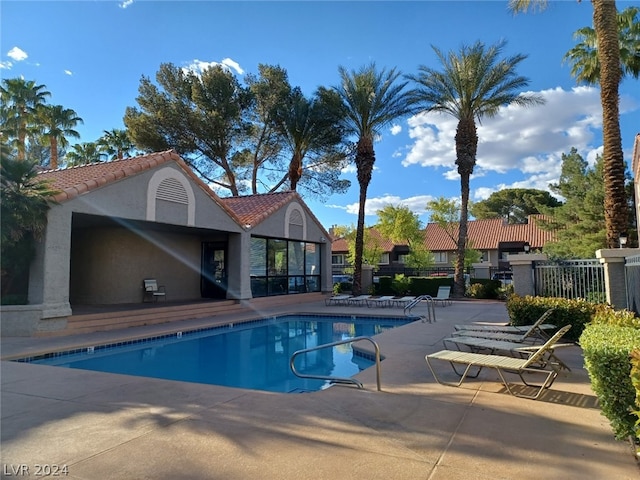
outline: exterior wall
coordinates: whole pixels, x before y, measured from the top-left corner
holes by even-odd
[[[71,290],[70,295],[72,304],[103,304],[136,303],[142,301],[142,281],[146,278],[155,278],[159,284],[166,287],[167,299],[172,301],[195,300],[200,298],[200,279],[201,237],[197,235],[189,235],[166,232],[146,231],[135,231],[114,227],[80,229],[73,234],[73,247],[71,261]]]

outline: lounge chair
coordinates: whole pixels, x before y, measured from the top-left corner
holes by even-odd
[[[527,340],[533,340],[537,337],[546,341],[549,337],[545,330],[553,330],[557,328],[556,325],[542,323],[553,313],[554,309],[547,309],[538,319],[534,324],[521,326],[503,325],[479,325],[475,324],[461,325],[454,325],[455,330],[454,335],[470,336],[520,342]]]
[[[426,355],[425,359],[429,368],[435,379],[440,384],[458,387],[463,383],[472,367],[477,367],[477,372],[471,378],[476,378],[483,368],[492,368],[496,370],[502,382],[509,393],[514,396],[533,399],[539,398],[543,391],[551,386],[558,374],[561,367],[554,361],[553,357],[545,359],[558,341],[572,326],[568,325],[558,330],[546,343],[533,351],[528,358],[517,358],[509,356],[473,353],[450,350],[444,350]],[[439,360],[448,361],[454,369],[456,364],[464,366],[464,370],[457,383],[443,381],[438,378],[432,365],[432,360]],[[532,395],[519,394],[513,391],[504,377],[505,372],[516,373],[525,385],[537,388],[536,394]],[[524,378],[523,374],[540,374],[545,375],[544,381],[538,385],[529,384]],[[544,368],[535,368],[540,362],[544,363]]]
[[[391,306],[391,303],[394,297],[392,296],[383,296],[379,297],[373,297],[366,299],[366,303],[368,307],[374,306],[379,307],[386,307]]]
[[[392,300],[392,304],[397,307],[403,307],[405,306],[417,298],[416,296],[404,296],[400,298],[395,298]]]
[[[361,306],[365,304],[368,299],[372,297],[372,295],[360,295],[358,296],[354,296],[348,299],[347,302],[348,305],[352,305]]]
[[[533,352],[542,347],[541,345],[533,345],[520,343],[516,342],[475,337],[455,336],[443,339],[444,348],[449,350],[468,351],[475,353],[494,354],[497,352],[505,352],[512,356],[522,358],[526,358]],[[557,343],[548,352],[546,357],[541,359],[542,366],[549,360],[556,362],[560,367],[569,371],[571,370],[562,360],[556,357],[554,350],[558,348],[565,347],[574,346],[574,343]]]
[[[350,297],[351,299],[351,295],[347,295],[345,294],[343,295],[336,295],[329,297],[325,299],[325,304],[326,306],[335,305],[347,305],[347,302]]]
[[[433,299],[436,303],[440,301],[443,307],[447,305],[452,305],[452,300],[450,299],[450,295],[451,287],[447,286],[440,286],[436,297],[433,297]]]

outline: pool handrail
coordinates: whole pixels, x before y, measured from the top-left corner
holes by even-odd
[[[328,347],[332,347],[344,344],[367,340],[373,344],[375,351],[376,374],[377,382],[377,390],[381,392],[381,367],[380,350],[378,345],[371,337],[365,336],[351,338],[296,351],[292,355],[290,359],[290,367],[293,374],[300,378],[316,379],[321,380],[327,380],[332,383],[347,384],[353,384],[360,389],[364,389],[364,385],[359,381],[353,378],[347,377],[340,377],[317,375],[303,374],[297,371],[294,364],[295,359],[298,355]]]

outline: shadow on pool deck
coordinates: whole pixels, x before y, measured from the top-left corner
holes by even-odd
[[[640,474],[628,442],[614,440],[608,421],[601,414],[583,365],[579,346],[562,349],[558,354],[573,370],[562,374],[537,402],[508,396],[494,372],[488,371],[460,388],[437,385],[426,366],[423,355],[442,348],[441,340],[451,332],[455,323],[507,321],[504,303],[487,301],[455,301],[452,306],[436,307],[436,323],[417,322],[387,331],[376,337],[385,358],[382,364],[382,392],[376,391],[375,369],[371,368],[358,375],[366,390],[338,385],[321,392],[288,395],[2,361],[1,445],[4,476],[24,463],[34,476],[36,465],[68,466],[67,478],[86,479],[386,479],[479,480],[510,479],[638,479]],[[166,332],[172,326],[168,324],[60,338],[2,338],[2,358],[99,343]],[[298,313],[403,314],[401,309],[325,306],[323,301],[265,310],[264,315]],[[203,327],[207,320],[180,322],[180,329]],[[238,315],[214,321],[239,321]],[[443,368],[442,375],[454,375]]]

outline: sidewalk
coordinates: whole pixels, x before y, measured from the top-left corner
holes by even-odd
[[[375,368],[370,368],[357,376],[365,385],[365,391],[339,385],[320,392],[304,394],[279,394],[2,361],[1,446],[3,478],[13,477],[19,468],[27,468],[34,479],[38,465],[53,469],[67,465],[67,479],[261,479],[422,479],[439,480],[640,479],[631,447],[626,441],[615,441],[607,419],[601,415],[584,368],[579,347],[563,348],[558,354],[573,370],[563,371],[550,390],[537,401],[515,398],[506,393],[494,372],[487,372],[457,388],[436,384],[427,367],[423,355],[442,348],[442,341],[458,323],[507,321],[504,303],[485,301],[454,301],[453,306],[436,306],[436,323],[417,322],[385,332],[376,337],[382,352],[382,392],[376,391]],[[2,357],[79,344],[157,333],[167,325],[63,338],[2,338]],[[266,316],[281,313],[342,313],[374,315],[401,314],[403,310],[360,307],[326,307],[323,301],[260,312]],[[204,324],[202,320],[182,323],[181,329]],[[237,319],[216,317],[216,321]]]

